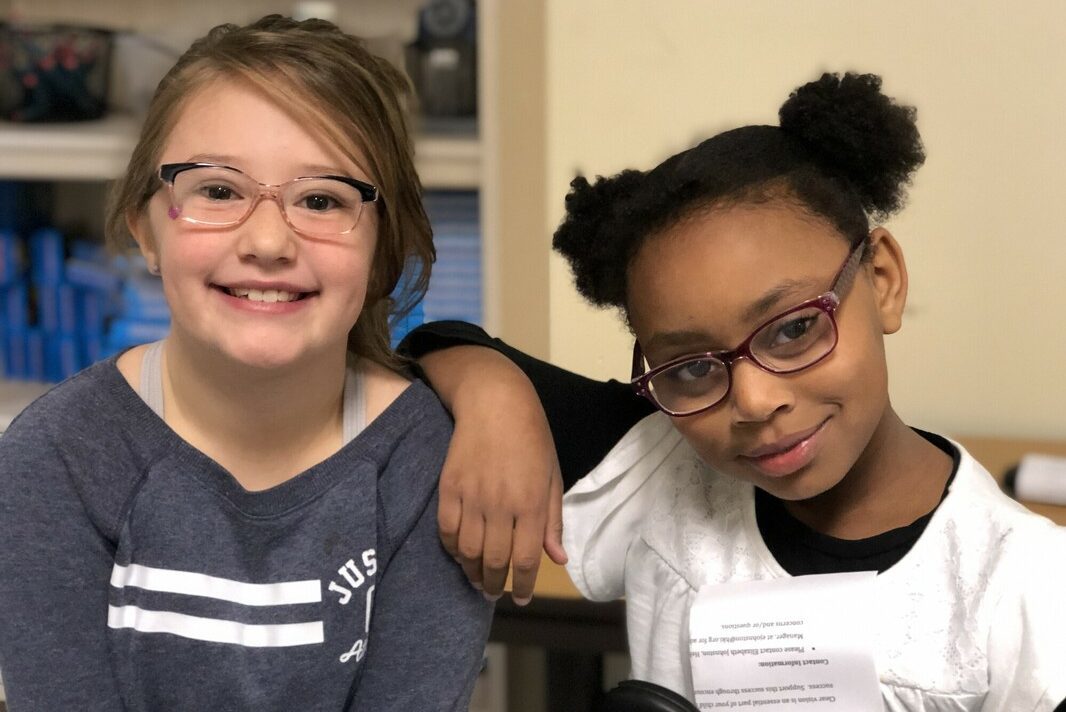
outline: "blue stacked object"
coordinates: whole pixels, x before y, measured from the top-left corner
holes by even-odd
[[[164,339],[170,329],[170,314],[159,278],[148,273],[143,258],[137,256],[124,260],[118,260],[118,266],[124,277],[117,288],[119,309],[109,324],[104,345],[104,355],[111,355],[136,345]]]
[[[455,319],[480,324],[482,320],[482,276],[478,193],[468,191],[429,191],[424,196],[424,205],[433,228],[437,259],[432,268],[430,284],[425,296],[407,316],[392,322],[392,341],[394,347],[412,329],[426,321]],[[404,293],[416,276],[411,269],[405,275],[392,296],[402,305]]]
[[[34,232],[29,240],[28,259],[22,259],[27,248],[11,229],[0,230],[0,252],[3,256],[0,268],[0,301],[3,313],[0,323],[5,347],[4,375],[9,378],[35,380],[60,380],[81,368],[78,338],[78,318],[79,291],[64,280],[64,248],[62,236],[54,230],[42,229]]]
[[[426,320],[456,319],[478,324],[482,324],[482,274],[478,193],[469,191],[430,191],[424,197],[424,204],[434,231],[434,242],[437,253],[437,260],[433,267],[429,288],[424,301],[424,316]]]
[[[40,381],[60,381],[96,361],[135,344],[162,338],[169,328],[169,317],[158,280],[149,277],[137,260],[110,259],[100,245],[68,240],[56,229],[46,228],[35,230],[24,244],[12,230],[0,230],[0,337],[4,378]]]

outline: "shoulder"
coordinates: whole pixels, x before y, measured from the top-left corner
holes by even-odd
[[[739,511],[751,498],[740,484],[709,469],[663,415],[655,412],[635,425],[592,472],[573,486],[564,499],[564,543],[570,555],[569,572],[576,585],[588,598],[605,599],[622,596],[628,562],[636,542],[695,587],[703,573],[697,561],[708,549],[701,544],[722,527],[737,528],[742,519],[725,515]]]
[[[151,413],[145,406],[139,415],[136,406],[137,395],[130,390],[111,359],[94,365],[58,385],[33,403],[20,414],[0,439],[0,499],[17,510],[15,502],[21,501],[28,506],[31,501],[50,498],[78,500],[102,530],[108,530],[150,457],[158,437],[152,435]]]
[[[452,434],[452,420],[434,392],[422,381],[407,381],[396,375],[380,374],[378,394],[392,394],[392,399],[368,425],[359,438],[359,457],[371,461],[377,472],[377,497],[380,519],[390,542],[397,542],[405,537],[429,506],[434,509],[439,479]],[[368,408],[373,387],[368,377],[365,381],[368,392]]]
[[[97,426],[99,418],[113,415],[118,402],[117,395],[124,382],[110,359],[93,365],[55,386],[24,409],[13,421],[0,442],[9,443],[16,442],[28,435],[43,437],[66,439],[91,431]]]
[[[364,358],[358,361],[355,367],[361,377],[365,390],[366,418],[367,422],[371,422],[389,407],[411,385],[411,380],[381,365]]]
[[[953,528],[964,530],[972,541],[983,541],[1000,552],[1006,544],[1053,539],[1062,535],[1065,530],[1046,518],[1036,514],[1002,492],[992,475],[963,448],[956,443],[952,443],[960,450],[960,463],[945,503],[950,505],[949,512],[952,516]]]
[[[1066,566],[1066,529],[1032,512],[1002,492],[992,476],[957,443],[961,454],[959,467],[947,497],[922,538],[935,534],[940,536],[934,550],[952,562],[955,577],[963,588],[986,591],[992,600],[1008,600],[1015,594],[1023,596],[1043,590],[1052,582],[1057,599],[1066,583],[1063,577]]]

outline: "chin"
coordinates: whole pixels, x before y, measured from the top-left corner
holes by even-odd
[[[842,478],[832,481],[819,480],[812,472],[801,473],[784,478],[772,480],[768,482],[763,478],[755,484],[778,499],[786,501],[802,501],[814,499],[833,489]]]
[[[236,344],[223,344],[220,351],[228,359],[250,369],[266,371],[283,369],[296,366],[307,361],[311,352],[307,349],[297,348],[291,343],[279,344],[265,339],[257,342]]]

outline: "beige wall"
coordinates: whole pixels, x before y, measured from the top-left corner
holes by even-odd
[[[948,432],[1066,438],[1066,229],[1062,217],[1066,163],[1066,4],[1053,0],[930,3],[925,0],[885,2],[749,0],[745,2],[688,0],[547,0],[548,111],[547,214],[552,225],[562,216],[562,198],[574,171],[605,175],[629,166],[647,167],[700,137],[743,122],[776,123],[776,110],[792,88],[826,70],[856,69],[884,74],[886,92],[919,107],[919,123],[930,158],[917,176],[908,207],[888,225],[904,245],[911,276],[911,300],[903,332],[888,339],[893,402],[909,423]],[[550,279],[550,354],[557,363],[596,377],[627,378],[631,342],[613,314],[590,310],[574,294],[565,262],[553,256]]]

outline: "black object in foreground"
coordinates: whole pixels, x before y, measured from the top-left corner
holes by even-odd
[[[622,682],[607,693],[595,712],[697,712],[697,708],[683,696],[669,689],[646,681],[636,680],[628,680]]]

